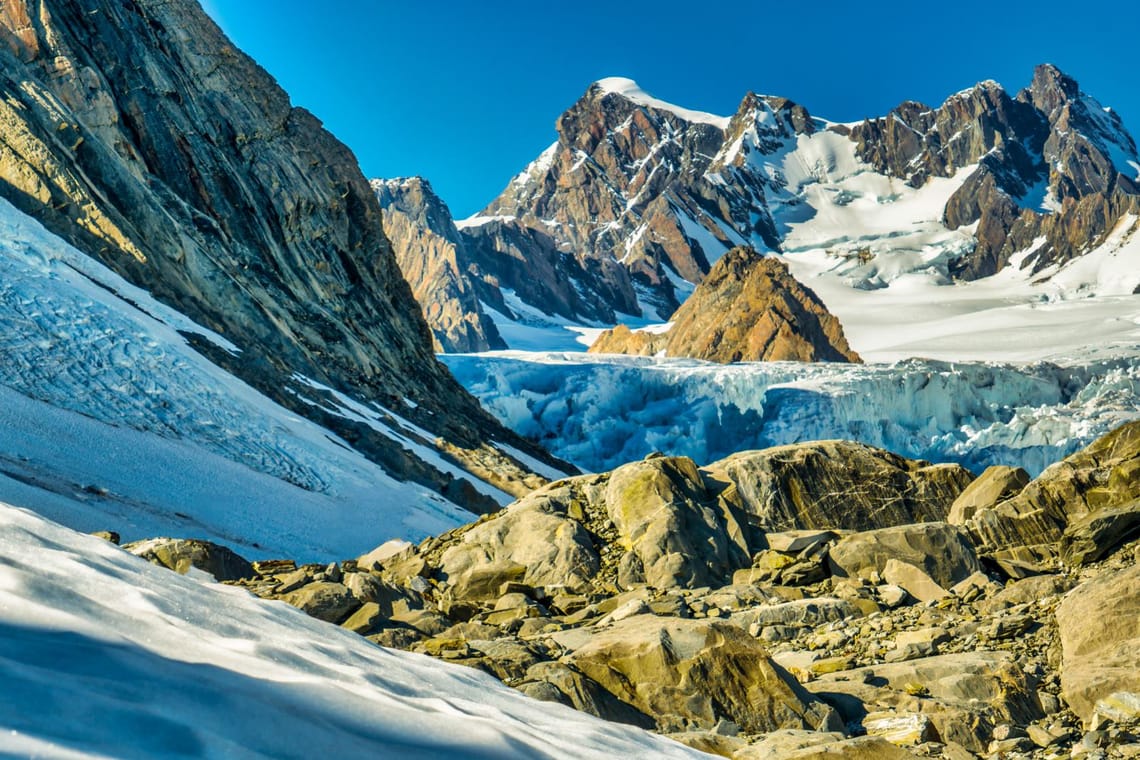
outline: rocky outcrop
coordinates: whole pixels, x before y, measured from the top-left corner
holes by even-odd
[[[1136,522],[1128,516],[1133,510],[1125,506],[1140,498],[1140,423],[1128,423],[1096,441],[1085,449],[1050,467],[1013,497],[978,510],[966,524],[985,554],[1007,561],[1027,563],[1031,566],[1048,567],[1061,556],[1063,539],[1071,526],[1067,545],[1070,560],[1084,560],[1098,553],[1097,545],[1102,544],[1104,553],[1127,539]]]
[[[606,474],[577,477],[549,485],[502,512],[415,546],[393,542],[343,564],[298,566],[287,560],[253,562],[254,576],[233,582],[263,597],[285,601],[385,646],[407,649],[484,671],[538,699],[569,705],[601,717],[663,731],[690,746],[740,758],[780,756],[967,756],[1078,757],[1101,748],[1123,755],[1140,721],[1136,611],[1138,538],[1115,538],[1092,528],[1082,535],[1107,547],[1078,566],[1024,579],[1004,562],[979,564],[973,539],[959,527],[918,519],[920,512],[947,513],[963,486],[955,470],[912,463],[853,444],[826,442],[740,454],[741,461],[767,462],[730,475],[726,462],[700,469],[688,460],[658,456]],[[1102,498],[1124,471],[1092,472],[1070,460],[1053,474],[1051,493],[1088,502]],[[831,529],[772,530],[766,506],[778,494],[810,520],[830,519]],[[1128,425],[1083,454],[1119,468],[1132,444]],[[973,492],[1008,501],[1018,473],[998,470]],[[1122,514],[1131,502],[1105,510]],[[745,563],[725,580],[725,568]]]
[[[364,402],[397,410],[435,437],[453,461],[492,460],[501,480],[523,487],[526,469],[483,443],[494,436],[541,458],[545,455],[493,422],[434,359],[429,334],[383,234],[379,205],[350,152],[309,113],[294,107],[272,78],[231,44],[193,0],[145,0],[133,3],[10,0],[0,12],[0,194],[54,232],[200,324],[220,334],[240,350],[231,353],[195,336],[187,338],[205,355],[279,403],[330,428],[400,479],[420,482],[475,510],[490,509],[490,501],[371,427],[306,402],[316,394],[297,377],[308,378]]]
[[[727,252],[716,264],[695,291],[671,317],[668,330],[658,333],[651,333],[612,330],[602,333],[589,350],[593,353],[618,353],[696,358],[723,363],[746,361],[806,361],[860,362],[860,358],[848,345],[838,320],[830,314],[815,294],[792,277],[785,264],[773,257],[766,257],[749,248],[740,247]]]
[[[735,572],[754,566],[753,555],[766,547],[764,533],[798,529],[831,528],[861,530],[904,525],[917,520],[944,520],[953,500],[972,477],[959,466],[932,466],[855,443],[819,442],[741,453],[701,469],[686,457],[652,457],[606,473],[567,479],[537,490],[494,517],[449,536],[426,550],[426,558],[461,596],[493,595],[504,582],[517,581],[536,586],[561,584],[577,590],[633,587],[642,583],[658,588],[723,585],[731,581]],[[823,557],[807,558],[821,541],[809,541],[789,554],[805,554],[803,572],[810,574]],[[792,567],[774,568],[792,575]]]
[[[506,347],[493,321],[483,312],[479,295],[479,273],[470,269],[472,265],[448,210],[425,179],[414,177],[383,181],[373,180],[371,184],[382,209],[384,230],[391,243],[397,262],[415,297],[432,332],[436,350],[447,352],[478,352]]]

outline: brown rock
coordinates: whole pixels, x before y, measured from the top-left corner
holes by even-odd
[[[968,523],[969,530],[977,539],[980,550],[987,556],[1009,548],[1021,551],[1023,560],[1036,557],[1043,567],[1059,555],[1059,545],[1065,530],[1071,522],[1102,509],[1121,506],[1140,497],[1140,421],[1124,425],[1099,439],[1083,450],[1048,468],[1017,495],[993,507],[980,509]]]
[[[309,584],[282,597],[282,600],[300,609],[313,617],[332,623],[340,623],[361,607],[360,602],[353,597],[346,587],[341,584],[321,581]]]
[[[873,572],[882,575],[889,560],[895,560],[912,565],[931,577],[943,590],[981,570],[974,548],[963,530],[945,523],[932,522],[886,528],[845,536],[831,548],[829,558],[837,575],[870,578]],[[896,581],[890,581],[901,585],[913,594],[910,588]]]
[[[747,361],[808,361],[860,362],[860,357],[848,346],[839,323],[813,292],[794,279],[779,259],[759,254],[753,248],[733,248],[721,257],[695,291],[670,318],[672,325],[666,332],[656,335],[625,330],[603,333],[589,351],[596,353],[626,353],[650,355],[664,351],[667,356],[696,358],[724,363]]]
[[[207,572],[219,581],[232,581],[255,577],[258,573],[249,562],[228,548],[208,541],[185,539],[157,538],[132,543],[122,546],[125,550],[143,558],[152,563],[185,575],[191,567]]]
[[[995,465],[987,468],[980,476],[967,486],[953,503],[946,521],[955,525],[964,525],[980,509],[989,509],[1020,492],[1031,480],[1025,469]]]
[[[786,672],[774,666],[761,645],[739,628],[714,621],[665,619],[644,615],[627,619],[595,635],[590,642],[574,651],[566,660],[623,701],[654,717],[660,730],[710,729],[726,718],[750,733],[760,733],[783,728],[820,728],[830,723],[830,712],[812,699]]]

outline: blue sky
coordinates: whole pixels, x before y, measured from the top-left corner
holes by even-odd
[[[1034,64],[1051,61],[1079,80],[1084,90],[1118,111],[1133,132],[1140,135],[1140,85],[1134,60],[1140,3],[962,1],[951,3],[817,1],[809,3],[577,0],[573,3],[511,0],[206,0],[205,5],[235,42],[275,76],[296,104],[309,109],[355,151],[367,177],[426,176],[459,219],[475,212],[500,192],[507,182],[556,137],[554,120],[598,78],[626,75],[659,98],[694,109],[730,114],[748,90],[792,98],[816,115],[843,122],[881,114],[906,98],[937,105],[948,95],[984,79],[995,79],[1014,92],[1029,82]]]

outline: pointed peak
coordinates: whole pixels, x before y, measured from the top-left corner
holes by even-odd
[[[1028,93],[1034,105],[1046,114],[1050,114],[1063,105],[1077,99],[1082,95],[1078,82],[1055,66],[1047,63],[1035,67],[1033,79],[1028,89]]]

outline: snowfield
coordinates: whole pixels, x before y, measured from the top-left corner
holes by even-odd
[[[283,408],[193,351],[182,333],[195,333],[234,353],[231,343],[165,306],[44,229],[40,224],[0,199],[0,459],[0,498],[30,508],[81,531],[116,530],[127,540],[163,535],[190,536],[220,541],[251,557],[288,556],[303,561],[329,561],[356,556],[393,537],[417,540],[470,521],[474,516],[425,488],[396,480],[327,430]],[[441,469],[449,467],[411,423],[298,377],[295,393],[346,418],[360,419]],[[504,504],[510,497],[480,482],[479,487]]]
[[[183,576],[149,564],[100,539],[81,535],[26,511],[0,504],[0,678],[10,699],[0,700],[0,755],[45,758],[312,758],[328,756],[394,758],[464,758],[705,757],[702,753],[632,727],[606,722],[560,705],[534,701],[478,671],[372,645],[360,636],[314,619],[282,602],[264,602],[239,589]]]
[[[1034,474],[1126,421],[1140,418],[1140,362],[1127,357],[1066,365],[1041,362],[1019,365],[911,360],[889,365],[798,364],[789,362],[719,365],[691,360],[562,353],[503,353],[441,356],[458,379],[496,416],[514,430],[546,445],[552,452],[588,471],[604,471],[654,452],[689,456],[703,465],[738,451],[809,440],[846,438],[936,462],[959,462],[976,471],[992,464],[1020,465]]]

